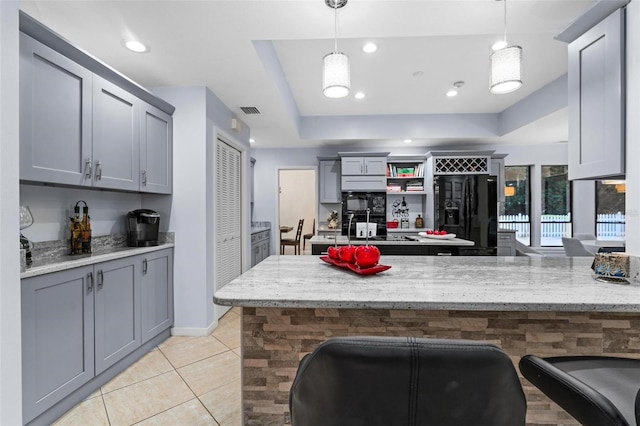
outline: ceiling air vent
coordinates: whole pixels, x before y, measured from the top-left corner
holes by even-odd
[[[240,108],[244,113],[248,115],[251,114],[261,114],[260,110],[256,107],[240,107]]]

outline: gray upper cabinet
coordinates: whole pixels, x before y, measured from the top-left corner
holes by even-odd
[[[171,116],[147,103],[141,102],[140,141],[140,192],[146,192],[168,194],[172,193],[172,141],[173,129]]]
[[[319,203],[337,203],[341,202],[341,172],[340,167],[341,163],[336,159],[331,160],[319,160]]]
[[[104,189],[170,194],[172,190],[172,118],[168,112],[174,109],[160,109],[145,100],[152,96],[145,92],[139,97],[132,92],[95,73],[28,35],[20,33],[20,179],[24,181],[92,187]],[[167,104],[158,99],[158,105]]]
[[[569,144],[568,148],[569,162],[569,179],[591,179],[625,175],[625,134],[624,130],[625,98],[624,58],[625,54],[625,9],[619,9],[569,44],[568,53],[569,128]]]
[[[167,249],[142,255],[141,305],[142,344],[145,343],[173,324],[173,253],[172,249]]]
[[[354,157],[350,156],[341,158],[342,175],[386,175],[386,156],[360,157]]]
[[[21,284],[23,382],[23,422],[27,423],[62,399],[67,395],[94,377],[94,336],[93,329],[94,315],[92,265],[40,276],[23,280]]]
[[[92,73],[88,70],[28,36],[20,34],[20,178],[29,181],[36,181],[75,185],[83,185],[91,181],[89,171],[92,154],[92,124],[90,119],[92,110]]]
[[[94,187],[138,191],[140,184],[139,114],[139,100],[133,95],[102,78],[96,75],[93,84],[93,151]]]
[[[94,270],[96,283],[95,298],[95,362],[96,374],[100,373],[130,353],[141,345],[140,320],[140,267],[140,260],[137,256],[96,264]]]

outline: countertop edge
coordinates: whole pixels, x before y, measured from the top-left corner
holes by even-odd
[[[352,301],[344,302],[321,300],[258,300],[229,298],[214,296],[214,303],[224,306],[236,306],[254,308],[303,308],[364,309],[418,310],[439,310],[474,311],[509,311],[516,312],[521,311],[550,312],[573,312],[636,313],[640,311],[640,304],[631,304],[627,305],[613,304],[602,305],[594,304],[565,304],[535,303],[502,303],[426,302],[380,302]]]
[[[24,279],[75,268],[94,264],[102,262],[148,253],[174,247],[175,243],[167,243],[156,246],[146,247],[120,247],[111,252],[92,255],[69,260],[72,256],[66,257],[60,261],[39,266],[31,267],[20,274],[20,278]]]

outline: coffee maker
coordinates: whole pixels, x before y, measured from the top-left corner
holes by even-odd
[[[158,246],[158,238],[160,215],[155,211],[147,209],[140,209],[128,212],[126,220],[127,228],[127,242],[129,247],[139,247]]]

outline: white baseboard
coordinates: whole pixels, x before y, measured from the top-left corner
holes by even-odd
[[[216,319],[206,328],[200,328],[178,327],[173,327],[171,330],[171,336],[179,336],[198,337],[210,335],[215,329],[218,325],[218,320]]]

